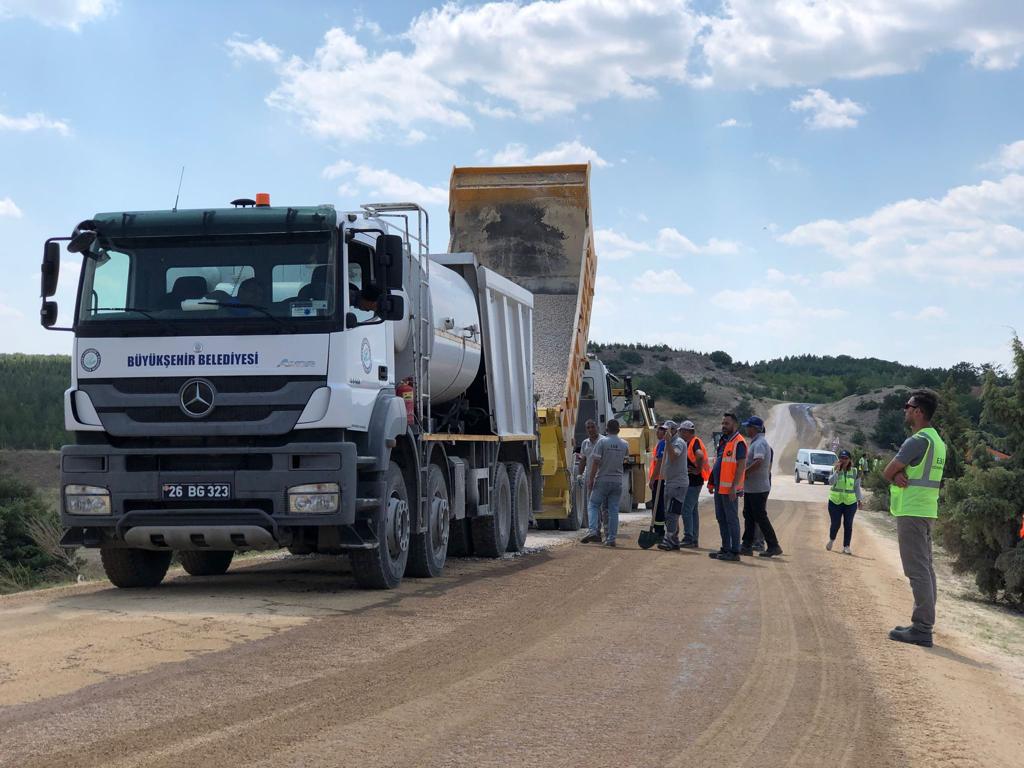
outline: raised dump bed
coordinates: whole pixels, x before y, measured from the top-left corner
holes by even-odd
[[[534,294],[534,390],[537,398],[544,486],[543,509],[535,514],[536,519],[562,520],[565,528],[579,527],[579,511],[573,508],[571,493],[573,439],[592,307],[596,269],[589,194],[589,164],[543,166],[454,168],[451,179],[449,211],[452,253],[473,252],[481,264],[505,275]]]

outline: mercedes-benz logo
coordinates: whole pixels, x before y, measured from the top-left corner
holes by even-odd
[[[189,379],[181,388],[179,392],[180,408],[185,415],[195,419],[204,418],[213,411],[216,391],[210,382],[204,379]]]

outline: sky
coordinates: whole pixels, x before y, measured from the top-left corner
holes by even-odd
[[[99,211],[171,208],[184,165],[180,207],[217,207],[264,190],[280,205],[332,203],[341,209],[388,200],[417,200],[431,211],[433,252],[447,249],[447,186],[452,165],[589,162],[598,273],[591,341],[660,343],[703,351],[722,349],[746,361],[807,353],[871,356],[913,364],[1008,363],[1024,284],[1024,6],[1020,0],[571,0],[556,2],[437,3],[391,0],[387,3],[82,0],[0,0],[0,352],[70,353],[71,334],[44,330],[38,324],[39,262],[46,237],[69,235],[75,224]],[[72,311],[76,265],[64,264],[58,297],[64,322]]]

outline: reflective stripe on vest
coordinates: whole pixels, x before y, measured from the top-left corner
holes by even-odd
[[[938,517],[938,500],[946,457],[946,446],[936,431],[929,426],[914,434],[928,442],[928,447],[921,462],[915,466],[907,466],[905,470],[908,480],[908,486],[904,490],[893,485],[890,489],[890,511],[893,516],[904,516],[934,518]]]
[[[737,431],[724,446],[722,457],[719,459],[720,467],[719,482],[716,490],[720,494],[729,494],[732,490],[741,491],[744,486],[745,472],[737,478],[738,461],[736,457],[736,449],[739,443],[745,444],[744,438]]]
[[[695,436],[689,443],[687,451],[687,458],[689,467],[697,467],[696,454],[696,447],[703,453],[703,460],[702,464],[699,468],[699,473],[706,483],[711,474],[711,467],[709,462],[706,448],[700,438]]]
[[[855,489],[856,480],[858,476],[857,470],[849,470],[836,473],[836,480],[829,495],[829,500],[836,504],[844,505],[857,504],[857,499]]]

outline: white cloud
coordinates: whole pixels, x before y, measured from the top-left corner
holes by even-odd
[[[1002,0],[838,0],[812,3],[808,0],[721,0],[720,10],[708,14],[695,9],[689,0],[541,0],[529,3],[505,1],[468,5],[449,3],[416,16],[402,35],[386,38],[367,20],[356,21],[349,31],[335,27],[325,34],[323,44],[309,57],[287,55],[267,42],[228,44],[232,55],[272,62],[280,79],[267,102],[297,115],[309,130],[324,137],[348,140],[387,137],[422,124],[471,127],[471,114],[532,119],[572,114],[583,105],[610,98],[631,99],[656,97],[659,87],[675,83],[732,88],[811,86],[835,79],[856,79],[918,70],[930,56],[946,52],[962,53],[978,69],[1016,68],[1024,51],[1024,4]],[[833,121],[855,121],[857,104],[842,102]],[[369,50],[353,33],[369,36],[380,49]]]
[[[724,128],[745,127],[750,127],[751,124],[748,122],[743,122],[739,121],[735,118],[728,118],[718,124],[718,127]]]
[[[794,322],[804,319],[837,319],[848,315],[845,310],[835,307],[814,307],[796,298],[792,292],[787,289],[768,289],[762,286],[756,286],[744,290],[728,289],[720,291],[712,296],[711,303],[715,306],[725,309],[755,310],[779,321]]]
[[[583,144],[578,140],[563,142],[550,149],[531,155],[525,145],[514,143],[509,144],[502,150],[496,153],[492,159],[494,164],[501,165],[531,165],[581,163],[590,162],[595,168],[603,168],[609,166],[609,162],[604,159],[592,148]]]
[[[329,179],[344,179],[338,189],[339,194],[345,197],[352,197],[359,193],[367,193],[376,198],[373,202],[415,202],[423,205],[447,203],[448,199],[448,189],[440,186],[427,186],[419,182],[402,177],[386,169],[377,169],[364,165],[355,165],[347,161],[342,160],[324,169],[323,176]]]
[[[1006,170],[1024,170],[1024,140],[1001,146],[999,154],[993,162],[988,164],[989,167],[994,167]]]
[[[807,276],[796,273],[788,274],[774,268],[770,268],[766,270],[765,277],[766,281],[773,284],[790,284],[804,286],[810,285],[811,281]]]
[[[754,157],[764,161],[775,171],[779,173],[787,173],[800,174],[805,173],[805,169],[801,163],[797,160],[792,158],[770,154],[760,153],[756,153]]]
[[[805,119],[805,125],[813,129],[829,129],[852,128],[858,124],[857,118],[865,114],[865,108],[849,99],[845,99],[840,102],[833,98],[828,92],[821,89],[810,89],[801,97],[790,102],[790,110],[798,112],[811,112]]]
[[[250,42],[240,35],[236,35],[224,42],[231,58],[237,63],[249,60],[277,64],[282,60],[282,49],[267,43],[260,37]]]
[[[117,0],[0,0],[0,21],[13,18],[30,18],[46,26],[61,27],[78,32],[82,24],[97,20],[117,10]]]
[[[825,273],[826,282],[847,284],[868,284],[881,276],[911,276],[920,283],[938,279],[961,285],[978,287],[1014,277],[1024,277],[1024,175],[1010,173],[1002,178],[953,188],[940,198],[907,199],[884,206],[865,216],[844,221],[825,219],[801,225],[778,238],[787,245],[810,247],[834,257],[840,264],[840,269]]]
[[[28,132],[44,130],[50,130],[67,137],[71,132],[70,127],[66,121],[50,118],[42,113],[30,113],[22,117],[11,117],[0,113],[0,131],[7,130],[22,132]]]
[[[9,197],[0,198],[0,217],[22,218],[23,214],[19,207],[15,204],[13,200]]]
[[[932,305],[924,308],[917,313],[915,317],[919,320],[936,319],[941,319],[947,317],[947,311],[942,307]]]
[[[632,280],[632,290],[636,292],[675,295],[688,295],[694,292],[693,287],[686,283],[676,271],[668,269],[663,271],[647,270]]]
[[[705,245],[701,246],[694,243],[687,237],[674,228],[661,228],[658,233],[655,247],[657,251],[666,255],[675,256],[687,254],[734,255],[740,253],[741,247],[737,242],[715,238],[710,238]]]
[[[813,85],[836,79],[857,79],[919,70],[929,57],[945,51],[966,54],[974,66],[983,69],[1009,69],[1017,66],[1024,51],[1024,3],[1002,0],[837,0],[826,2],[803,0],[724,0],[720,15],[705,18],[700,54],[705,66],[702,84],[741,88]]]
[[[653,249],[649,244],[632,240],[626,236],[611,229],[595,229],[595,245],[599,260],[621,260],[633,257],[640,253],[648,253]]]

